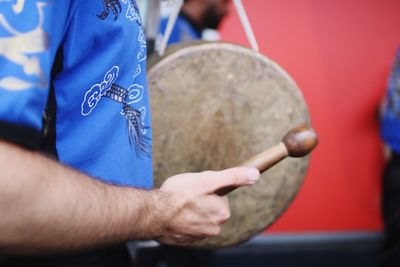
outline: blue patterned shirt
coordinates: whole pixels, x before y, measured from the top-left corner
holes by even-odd
[[[92,0],[88,1],[70,0],[45,1],[41,0],[0,0],[0,138],[31,147],[38,147],[44,132],[42,116],[49,99],[55,104],[54,144],[57,157],[61,162],[99,179],[114,184],[148,188],[152,186],[151,136],[150,113],[146,75],[146,42],[138,9],[135,0]]]

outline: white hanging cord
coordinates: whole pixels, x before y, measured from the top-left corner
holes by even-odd
[[[241,0],[233,0],[235,6],[239,15],[240,20],[244,28],[248,41],[249,41],[252,48],[254,50],[259,53],[259,47],[256,39],[251,25],[242,2]]]
[[[162,56],[164,55],[166,48],[174,27],[180,11],[183,5],[184,1],[185,0],[175,0],[173,4],[174,4],[169,17],[164,35],[161,42],[160,47],[158,51],[159,55]]]

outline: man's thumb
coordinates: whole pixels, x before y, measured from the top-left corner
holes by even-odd
[[[254,184],[260,177],[260,173],[258,169],[249,167],[236,167],[233,168],[215,172],[212,172],[212,177],[208,177],[207,179],[212,179],[214,187],[212,189],[211,187],[212,193],[221,188],[228,187],[237,187]]]

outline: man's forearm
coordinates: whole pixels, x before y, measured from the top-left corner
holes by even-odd
[[[99,246],[131,239],[142,239],[153,238],[160,235],[168,215],[166,199],[160,200],[167,197],[156,191],[146,191],[130,188],[124,188],[105,184],[39,155],[0,141],[0,249],[11,252],[26,253],[58,252],[68,250]]]

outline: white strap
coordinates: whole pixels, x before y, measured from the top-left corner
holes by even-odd
[[[259,47],[253,31],[252,27],[250,23],[245,9],[241,0],[233,0],[235,6],[239,15],[239,17],[244,29],[248,40],[253,50],[254,50],[259,53]]]
[[[183,5],[184,1],[185,0],[175,0],[173,4],[174,4],[168,20],[165,32],[161,42],[160,47],[158,51],[159,55],[162,56],[164,55],[166,48],[174,27],[180,11]]]

